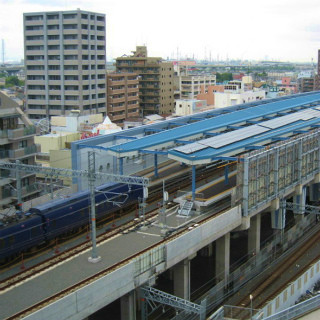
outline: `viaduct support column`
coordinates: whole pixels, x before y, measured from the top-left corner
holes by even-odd
[[[298,185],[295,189],[295,193],[293,197],[293,202],[298,205],[297,206],[293,211],[295,219],[296,224],[297,223],[303,219],[304,215],[304,208],[306,201],[306,188],[302,185]]]
[[[173,270],[174,286],[174,295],[181,298],[188,300],[190,300],[190,261],[196,254],[195,255],[186,259],[185,259],[174,266]]]
[[[284,229],[285,225],[285,210],[284,208],[280,208],[280,199],[278,198],[271,202],[271,227],[274,229]]]
[[[216,277],[219,281],[223,279],[227,279],[228,275],[229,275],[230,263],[230,233],[229,233],[224,236],[216,240]]]
[[[250,218],[250,227],[248,231],[248,253],[251,254],[251,253],[258,254],[260,250],[260,245],[261,225],[261,214],[259,213]]]
[[[121,320],[135,320],[136,318],[136,302],[135,289],[127,294],[121,297],[120,301],[121,305]]]

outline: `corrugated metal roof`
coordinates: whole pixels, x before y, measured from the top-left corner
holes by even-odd
[[[113,154],[117,154],[119,157],[124,156],[128,153],[145,149],[155,149],[159,145],[167,143],[173,143],[174,140],[181,139],[202,134],[207,131],[220,129],[230,125],[234,125],[244,123],[249,120],[258,119],[270,115],[276,115],[278,112],[291,110],[311,103],[320,102],[320,92],[314,92],[306,95],[296,95],[292,97],[287,97],[287,99],[276,99],[268,103],[266,100],[262,100],[260,105],[252,107],[248,107],[244,106],[245,109],[224,114],[220,114],[212,118],[202,120],[158,133],[111,147],[110,149]],[[206,150],[202,150],[192,155],[196,156],[206,152]]]

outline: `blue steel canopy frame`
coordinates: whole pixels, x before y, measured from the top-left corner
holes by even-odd
[[[285,193],[298,185],[302,185],[310,180],[320,172],[320,129],[297,137],[285,142],[279,143],[269,149],[254,152],[241,156],[241,161],[238,162],[237,172],[236,204],[237,203],[242,205],[243,216],[246,216],[262,207],[267,203],[277,198],[282,198]]]
[[[318,105],[320,98],[320,92],[308,93],[268,100],[264,100],[225,108],[222,110],[216,109],[197,114],[198,119],[204,119],[190,124],[190,122],[194,116],[188,116],[131,129],[104,136],[96,137],[77,142],[72,143],[72,169],[81,169],[83,155],[81,156],[80,152],[82,148],[96,148],[102,150],[109,150],[105,153],[113,159],[113,167],[115,172],[122,173],[121,162],[123,165],[123,160],[116,160],[125,157],[130,157],[139,156],[142,150],[169,149],[176,146],[179,141],[185,141],[202,138],[208,135],[216,135],[220,132],[210,132],[227,130],[227,125],[233,128],[259,121],[265,117],[272,119],[280,114],[285,114],[293,110],[298,110]],[[186,156],[173,150],[168,150],[168,157],[174,160],[193,165],[204,163],[210,163],[215,158],[221,156],[233,156],[240,152],[244,152],[247,146],[251,146],[260,147],[264,142],[264,140],[257,143],[256,139],[246,141],[248,145],[244,144],[242,140],[237,144],[233,144],[231,148],[211,153],[206,150],[195,153],[190,156]],[[305,125],[295,127],[295,133],[299,130],[306,129]],[[146,136],[148,131],[156,132],[161,130],[161,132]],[[277,136],[285,135],[289,133],[283,130]],[[318,125],[317,121],[313,121],[309,126]],[[154,159],[153,165],[159,160]],[[270,143],[274,136],[271,136]],[[178,123],[182,125],[177,126]]]

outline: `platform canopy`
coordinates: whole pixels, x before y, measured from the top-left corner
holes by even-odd
[[[285,138],[303,132],[300,130],[309,130],[317,126],[320,122],[320,92],[312,92],[312,93],[293,95],[270,100],[257,101],[253,104],[244,104],[231,109],[226,107],[225,112],[213,113],[197,114],[197,120],[183,125],[165,130],[130,141],[112,146],[107,151],[118,158],[135,155],[146,150],[167,150],[169,158],[189,164],[211,163],[216,157],[233,156],[251,148],[255,148],[270,143],[275,140]],[[181,147],[181,142],[186,141]],[[148,126],[149,131],[153,128]]]

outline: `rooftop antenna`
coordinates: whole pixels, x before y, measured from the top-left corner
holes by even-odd
[[[2,63],[4,66],[5,62],[5,52],[4,43],[4,39],[2,39]]]

